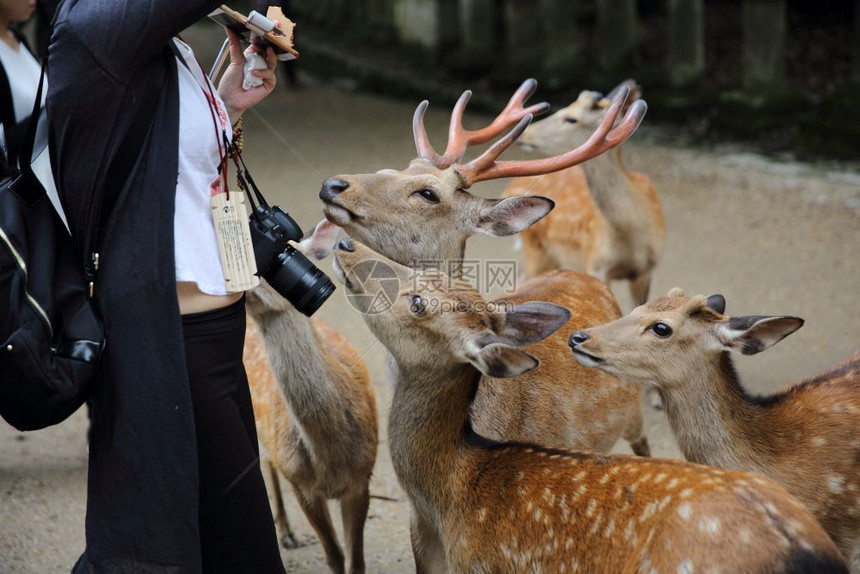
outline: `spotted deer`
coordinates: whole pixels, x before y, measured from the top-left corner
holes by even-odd
[[[860,573],[860,351],[845,362],[811,378],[790,385],[770,396],[751,396],[741,384],[729,353],[736,351],[749,355],[765,350],[803,326],[800,318],[784,316],[724,316],[725,300],[721,295],[685,297],[679,288],[635,310],[629,315],[606,325],[572,333],[569,341],[578,362],[586,366],[592,366],[632,381],[659,389],[671,427],[685,458],[693,462],[765,474],[781,484],[816,516],[848,561],[853,559],[854,571]]]
[[[264,281],[246,295],[249,320],[244,356],[252,397],[259,439],[264,451],[262,463],[268,479],[276,525],[285,546],[294,547],[298,545],[287,518],[278,476],[282,476],[291,483],[300,506],[321,542],[330,569],[336,573],[349,572],[355,574],[364,572],[363,533],[369,502],[369,484],[378,446],[377,417],[374,393],[365,364],[345,337],[318,319],[305,317]],[[318,226],[312,237],[304,240],[299,247],[310,255],[320,259],[332,250],[339,229],[326,222]],[[337,499],[340,503],[348,561],[347,568],[327,506],[328,499]]]
[[[366,324],[394,356],[390,366],[394,389],[389,421],[389,446],[394,470],[410,501],[412,545],[418,573],[604,572],[621,573],[682,572],[847,572],[835,546],[812,515],[780,486],[765,477],[682,462],[622,455],[608,456],[486,439],[473,431],[468,410],[482,375],[513,380],[538,367],[539,361],[527,348],[568,322],[567,309],[541,300],[520,303],[485,301],[467,284],[453,280],[430,286],[431,281],[413,281],[415,271],[380,255],[348,238],[337,244],[334,274],[354,296],[368,296],[385,289],[379,276],[357,273],[357,264],[374,258],[394,271],[400,286],[388,311],[365,315]]]
[[[498,156],[518,138],[534,115],[545,110],[548,104],[523,105],[536,88],[535,80],[525,81],[502,111],[486,128],[472,131],[462,128],[462,117],[471,92],[466,91],[453,108],[446,151],[441,157],[431,146],[423,123],[427,101],[419,105],[412,121],[418,155],[404,171],[386,169],[372,174],[340,175],[325,181],[319,194],[328,220],[342,227],[349,235],[403,265],[418,265],[430,261],[444,261],[456,268],[463,259],[467,237],[477,233],[502,236],[518,233],[546,215],[553,207],[552,200],[534,196],[502,199],[481,199],[466,190],[479,181],[560,169],[580,163],[620,144],[640,124],[647,107],[641,100],[633,103],[618,126],[610,132],[627,97],[627,89],[621,90],[594,134],[583,145],[559,156],[527,161],[497,161]],[[569,364],[565,337],[559,334],[534,345],[531,351],[543,361],[542,367],[513,381],[501,381],[488,375],[479,387],[474,406],[474,425],[481,434],[495,439],[516,440],[607,452],[621,436],[627,440],[636,454],[651,454],[643,429],[639,390],[633,384]],[[565,328],[574,330],[616,319],[622,313],[607,286],[587,274],[564,271],[539,276],[519,285],[513,301],[541,298],[567,307],[572,314]],[[461,162],[468,146],[492,140],[515,125],[513,129],[472,162]]]
[[[580,165],[557,172],[513,179],[503,192],[504,197],[517,197],[527,194],[547,197],[555,201],[555,209],[544,218],[520,234],[526,276],[531,277],[553,269],[567,269],[586,272],[605,282],[627,280],[634,305],[641,305],[647,301],[653,271],[665,247],[665,222],[659,198],[651,180],[643,173],[625,170],[619,146]],[[519,143],[543,153],[561,153],[587,134],[591,126],[600,120],[621,89],[629,89],[628,105],[638,100],[641,91],[634,81],[626,80],[605,97],[595,92],[583,91],[574,102],[550,116],[529,126],[519,139]]]

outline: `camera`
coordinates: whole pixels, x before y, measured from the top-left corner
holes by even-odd
[[[303,234],[297,223],[284,211],[279,206],[257,205],[250,217],[250,231],[258,270],[257,275],[264,278],[276,291],[286,299],[299,311],[307,316],[311,316],[335,290],[335,286],[328,277],[300,252],[290,245],[290,241],[298,241],[302,239]]]

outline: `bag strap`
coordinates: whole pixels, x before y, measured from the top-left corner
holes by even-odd
[[[41,108],[42,95],[44,87],[44,83],[47,73],[47,58],[44,58],[42,63],[38,87],[31,114],[28,120],[27,130],[18,155],[21,171],[25,173],[32,173],[30,166],[30,160],[32,156],[37,129]]]

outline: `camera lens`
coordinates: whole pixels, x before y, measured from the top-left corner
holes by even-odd
[[[267,272],[264,277],[275,290],[283,296],[299,311],[307,316],[312,316],[336,288],[327,275],[314,266],[312,262],[291,246],[287,246]]]

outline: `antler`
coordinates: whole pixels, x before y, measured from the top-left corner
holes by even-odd
[[[455,167],[467,187],[481,181],[515,176],[536,175],[554,172],[579,164],[621,144],[638,128],[647,110],[647,106],[643,100],[637,100],[630,107],[620,124],[613,130],[609,132],[629,95],[629,88],[622,85],[598,128],[584,144],[558,156],[526,161],[496,161],[500,154],[517,140],[533,119],[531,114],[525,115],[514,128],[479,157],[466,164]]]
[[[426,100],[420,103],[413,117],[413,131],[418,157],[430,161],[440,169],[444,169],[460,161],[470,145],[486,142],[500,134],[527,116],[531,117],[544,112],[550,107],[546,101],[523,109],[523,103],[536,91],[537,83],[535,79],[528,79],[522,83],[503,110],[490,125],[482,129],[471,131],[463,128],[462,121],[465,108],[472,94],[469,90],[465,91],[454,106],[449,127],[448,142],[444,155],[440,157],[428,140],[424,123],[424,114],[429,104]]]

